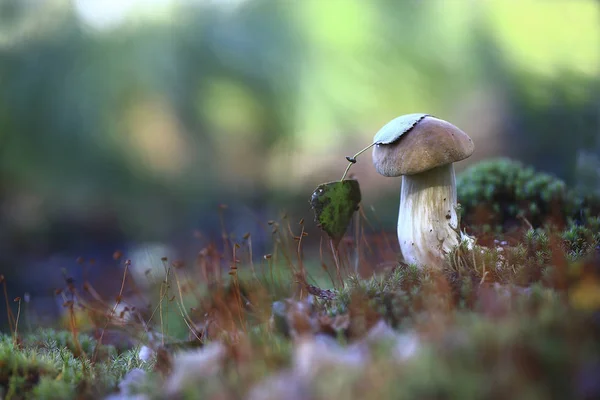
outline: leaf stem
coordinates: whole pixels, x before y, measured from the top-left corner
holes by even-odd
[[[377,143],[373,143],[361,150],[352,157],[348,157],[346,158],[350,161],[340,181],[344,181],[345,178],[351,166],[355,163],[356,163],[356,158],[361,154],[369,149],[375,145]]]

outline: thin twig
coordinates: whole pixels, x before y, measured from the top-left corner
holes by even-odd
[[[92,358],[92,363],[96,361],[100,347],[102,343],[103,338],[105,331],[115,312],[117,308],[121,302],[125,282],[128,271],[128,267],[129,267],[131,263],[130,259],[125,262],[125,265],[120,291],[114,306],[111,311],[110,315],[106,320],[103,328],[99,338],[97,341]]]
[[[356,158],[361,154],[375,145],[377,143],[373,143],[361,150],[352,157],[347,157],[347,160],[350,162],[345,170],[343,175],[340,181],[344,181],[351,166],[356,163]]]

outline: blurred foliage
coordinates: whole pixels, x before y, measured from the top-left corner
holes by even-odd
[[[225,16],[217,10],[199,9],[170,23],[152,25],[146,24],[134,30],[127,26],[104,35],[94,34],[81,25],[72,9],[64,6],[58,21],[41,34],[4,49],[2,66],[3,96],[1,100],[2,118],[4,190],[35,197],[42,204],[32,210],[52,219],[56,212],[61,219],[82,217],[93,220],[96,214],[100,220],[114,216],[126,234],[144,238],[146,230],[168,228],[172,217],[184,217],[191,204],[201,209],[211,204],[210,187],[224,186],[228,166],[219,164],[219,157],[231,142],[217,125],[224,121],[237,123],[239,130],[253,133],[249,141],[267,147],[280,132],[289,131],[279,110],[268,105],[285,101],[287,86],[293,85],[291,70],[277,66],[282,59],[292,63],[294,55],[284,49],[299,49],[285,37],[294,28],[268,16],[259,4],[244,14],[242,23],[233,24],[239,32],[222,31]],[[261,37],[271,30],[280,32],[271,42],[274,59],[271,66],[256,59],[260,54],[256,49]],[[264,108],[257,116],[243,103],[245,94],[254,96],[251,106]],[[275,87],[263,72],[266,67],[283,83]],[[261,150],[246,142],[244,150],[260,155]],[[31,9],[27,18],[40,18],[37,10]],[[253,126],[241,120],[249,115],[254,119]],[[178,204],[189,207],[177,216]],[[153,219],[152,225],[144,222],[150,214]]]
[[[0,201],[0,248],[4,257],[22,253],[46,255],[55,251],[79,251],[91,242],[111,247],[126,240],[159,240],[188,234],[192,228],[200,228],[210,236],[221,234],[216,204],[229,203],[235,221],[230,229],[239,234],[253,230],[258,244],[258,220],[265,221],[284,208],[293,213],[309,213],[305,195],[335,167],[344,165],[343,156],[368,142],[383,122],[410,112],[426,112],[451,120],[474,137],[479,159],[490,154],[512,156],[556,175],[572,184],[576,179],[575,161],[581,149],[599,149],[598,134],[600,72],[598,1],[560,2],[523,1],[518,10],[502,1],[478,2],[416,2],[343,0],[291,2],[267,0],[220,2],[163,2],[155,9],[143,2],[116,23],[102,25],[99,21],[116,16],[119,6],[87,1],[47,0],[43,2],[8,0],[0,2]],[[365,200],[375,202],[397,194],[395,188],[370,194]],[[396,208],[380,209],[382,221],[391,221]]]

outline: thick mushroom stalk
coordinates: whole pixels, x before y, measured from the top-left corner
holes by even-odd
[[[402,183],[397,232],[399,242],[404,260],[408,263],[436,268],[440,268],[447,254],[464,239],[471,240],[468,236],[461,234],[456,210],[457,198],[455,175],[453,163],[469,157],[474,152],[474,145],[470,137],[458,128],[446,121],[424,114],[411,114],[399,117],[385,125],[374,137],[373,161],[376,169],[381,175],[388,177],[402,176]]]
[[[457,205],[457,196],[453,164],[447,164],[418,174],[402,177],[402,182],[397,230],[398,238],[403,257],[407,263],[433,266],[441,260],[454,247],[458,245],[460,241],[456,209]]]

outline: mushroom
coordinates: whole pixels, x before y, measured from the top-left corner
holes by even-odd
[[[448,253],[463,240],[468,240],[472,244],[473,239],[460,232],[457,211],[457,196],[454,167],[452,163],[468,158],[474,152],[474,143],[466,133],[450,123],[426,114],[408,114],[394,119],[384,126],[374,137],[373,162],[378,173],[387,177],[395,177],[402,176],[402,180],[397,231],[399,243],[405,262],[422,267],[426,265],[432,267],[438,266]]]

